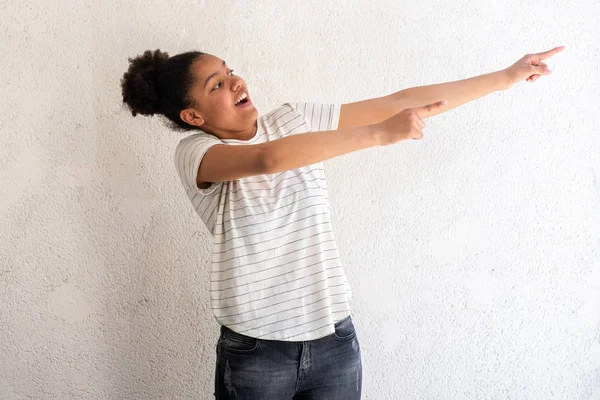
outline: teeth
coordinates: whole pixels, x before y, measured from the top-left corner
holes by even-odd
[[[236,102],[235,105],[236,105],[242,100],[246,98],[247,98],[247,94],[244,92]]]

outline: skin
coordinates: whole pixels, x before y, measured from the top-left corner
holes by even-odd
[[[191,125],[197,126],[206,132],[214,135],[221,139],[232,139],[247,140],[253,137],[257,130],[257,123],[258,111],[253,104],[247,108],[238,108],[234,104],[244,90],[248,95],[248,99],[252,101],[245,82],[241,77],[231,73],[231,69],[227,65],[223,65],[223,60],[213,55],[206,54],[199,57],[191,66],[195,78],[195,83],[190,94],[196,102],[196,107],[184,109],[180,113],[181,119]],[[206,79],[216,71],[217,75],[211,78],[206,86],[204,86]]]
[[[496,91],[508,90],[516,84],[525,81],[531,83],[544,76],[552,73],[544,61],[564,50],[564,46],[560,46],[548,51],[526,55],[507,68],[489,73],[461,80],[437,84],[408,88],[385,96],[341,105],[339,129],[344,128],[374,124],[387,119],[407,109],[418,107],[418,118],[427,118],[447,111]],[[436,104],[441,100],[447,100],[446,104],[442,106],[422,106]]]
[[[425,126],[423,119],[449,110],[465,103],[481,97],[498,90],[507,90],[521,81],[533,82],[543,75],[548,75],[552,72],[543,61],[562,51],[565,46],[560,46],[545,52],[526,55],[506,69],[454,82],[411,88],[392,94],[390,99],[381,109],[386,110],[391,117],[378,123],[380,133],[379,137],[383,145],[394,143],[398,137],[392,133],[400,127],[404,127],[400,130],[407,133],[405,138],[418,140],[423,137],[422,131]],[[441,97],[446,99],[429,105],[415,108],[415,106],[429,102]],[[352,117],[340,113],[340,125]]]
[[[551,71],[543,61],[563,51],[564,45],[544,52],[527,54],[508,68],[458,81],[409,88],[381,97],[341,105],[340,117],[338,129],[384,123],[391,132],[397,130],[397,121],[390,123],[386,120],[408,109],[415,111],[416,123],[422,130],[424,126],[422,119],[442,113],[496,91],[509,89],[521,81],[534,82],[542,76],[551,74]],[[249,95],[245,81],[236,75],[231,75],[228,67],[222,65],[223,60],[213,55],[203,55],[191,66],[197,81],[190,95],[196,100],[197,107],[182,110],[180,114],[182,120],[220,138],[247,140],[256,134],[258,113],[254,105],[245,109],[233,106],[243,89]],[[204,88],[205,79],[214,72],[218,73]]]

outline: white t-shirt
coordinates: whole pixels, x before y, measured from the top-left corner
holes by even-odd
[[[339,122],[340,104],[286,103],[258,118],[256,136],[248,140],[222,139],[204,132],[193,134],[181,140],[175,149],[174,162],[188,197],[197,213],[213,236],[212,260],[210,274],[210,295],[212,312],[218,323],[244,335],[268,340],[301,341],[317,339],[334,333],[334,324],[349,315],[352,292],[341,263],[337,244],[331,221],[326,181],[322,162],[278,173],[258,175],[230,181],[211,183],[207,189],[199,189],[196,184],[197,172],[203,156],[209,148],[217,144],[242,145],[256,144],[306,132],[336,130]]]

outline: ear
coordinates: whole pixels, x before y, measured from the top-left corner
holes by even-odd
[[[185,122],[190,125],[197,126],[199,127],[204,124],[204,120],[197,112],[193,110],[188,108],[189,109],[182,110],[180,113],[180,118]]]

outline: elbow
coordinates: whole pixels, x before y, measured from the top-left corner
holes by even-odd
[[[266,150],[268,149],[263,149],[259,158],[260,160],[260,164],[259,168],[261,172],[261,173],[266,174],[274,173],[275,169],[275,159],[272,153],[268,151]]]

